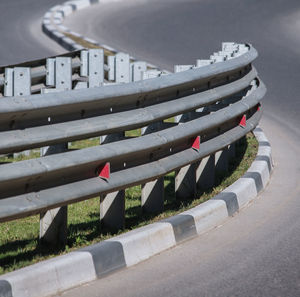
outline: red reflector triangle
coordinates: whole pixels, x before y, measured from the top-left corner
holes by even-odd
[[[258,104],[257,107],[257,111],[260,111],[261,110],[260,106],[262,105]]]
[[[246,127],[246,117],[244,114],[240,121],[239,125],[244,128]]]
[[[103,165],[99,167],[98,171],[98,175],[99,177],[104,179],[107,180],[110,178],[110,163],[108,162]]]
[[[197,151],[201,150],[200,149],[200,136],[197,136],[197,137],[193,139],[192,146],[193,149]]]

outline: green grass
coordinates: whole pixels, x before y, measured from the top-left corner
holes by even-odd
[[[21,153],[16,156],[15,156],[12,154],[5,156],[0,157],[0,164],[16,162],[26,160],[32,159],[40,157],[40,150],[31,150],[29,155],[27,157],[25,154]]]
[[[74,41],[78,44],[82,45],[85,48],[96,49],[100,49],[100,48],[104,50],[104,55],[107,56],[114,55],[114,53],[108,50],[107,49],[89,42],[79,37],[73,35],[73,34],[66,32],[62,32],[64,35],[68,37]]]
[[[94,137],[96,138],[93,138],[71,142],[71,146],[70,144],[69,147],[71,149],[80,149],[88,147],[96,146],[100,144],[100,140],[99,137]]]
[[[69,205],[68,210],[68,240],[66,248],[57,248],[41,245],[38,240],[39,234],[39,216],[33,216],[26,218],[0,224],[0,274],[15,270],[54,256],[64,254],[68,252],[109,238],[116,234],[111,233],[105,229],[101,229],[99,222],[99,210],[100,198],[94,198],[85,201]],[[248,134],[246,139],[242,140],[237,149],[237,157],[232,160],[229,165],[229,171],[226,175],[218,174],[216,179],[216,183],[214,187],[207,191],[198,193],[198,199],[176,200],[174,193],[174,184],[175,174],[173,172],[165,176],[165,197],[164,212],[158,215],[142,214],[140,198],[141,192],[141,187],[137,186],[126,189],[126,209],[125,218],[126,226],[125,230],[119,231],[117,234],[122,233],[176,214],[200,204],[214,196],[237,180],[248,169],[255,157],[258,149],[258,144],[255,138],[252,134]],[[96,145],[100,142],[98,137],[87,141],[79,141],[72,143],[72,148],[78,149],[87,145]],[[130,132],[128,136],[138,136],[140,132]],[[6,161],[12,161],[8,157]]]

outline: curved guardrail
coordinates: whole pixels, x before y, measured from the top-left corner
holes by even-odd
[[[143,184],[142,204],[148,212],[154,207],[158,200],[163,201],[163,195],[153,191],[153,183],[159,183],[165,174],[176,170],[176,193],[180,198],[191,194],[196,185],[208,173],[199,162],[210,156],[220,159],[220,151],[228,153],[228,148],[247,133],[256,127],[261,116],[260,102],[265,93],[266,89],[252,64],[257,55],[256,50],[250,45],[223,44],[223,50],[214,56],[222,58],[209,61],[208,65],[200,67],[192,66],[182,68],[189,70],[125,84],[105,85],[92,88],[23,96],[3,97],[0,101],[0,154],[7,154],[35,148],[66,146],[63,150],[56,150],[35,159],[0,165],[0,222],[40,213],[75,202],[101,195],[102,219],[111,225],[120,227],[120,223],[114,223],[115,217],[122,217],[122,204],[125,198],[120,193],[130,186]],[[102,145],[74,151],[67,149],[66,142],[102,136]],[[47,75],[46,59],[25,64],[39,69],[35,80],[44,83]],[[83,55],[78,51],[69,55],[73,60],[73,74],[80,71],[83,63]],[[141,129],[143,136],[131,138],[124,136],[125,132],[133,129]],[[215,170],[216,160],[211,170]],[[163,185],[159,187],[161,193]]]

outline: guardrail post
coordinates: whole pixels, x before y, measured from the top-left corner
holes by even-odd
[[[58,57],[56,58],[55,69],[55,81],[56,89],[60,91],[69,90],[73,89],[72,88],[72,59],[69,57]]]
[[[43,242],[49,243],[53,245],[62,245],[64,246],[67,242],[67,217],[68,211],[67,206],[63,206],[63,207],[52,209],[40,214],[40,240]],[[56,59],[47,59],[47,83],[53,86],[53,83],[55,83],[55,89],[43,89],[42,92],[45,93],[53,92],[57,92],[65,90],[70,90],[72,87],[72,64],[71,58],[65,57],[57,57]],[[63,143],[41,148],[41,155],[43,156],[60,153],[64,152],[68,150],[68,143]],[[49,123],[51,123],[51,118],[48,118]]]
[[[114,231],[116,230],[123,229],[125,225],[125,190],[121,190],[119,191],[113,192],[106,195],[100,195],[100,222],[103,227],[106,227]],[[113,142],[120,140],[124,138],[124,132],[120,132],[122,133],[117,133],[104,136],[101,136],[100,140],[102,144]]]
[[[204,158],[197,162],[196,163],[196,178],[197,190],[201,192],[211,188],[214,186],[215,182],[215,153]],[[201,107],[196,110],[196,113],[197,117],[208,115],[210,112],[208,108],[206,107]],[[209,65],[213,63],[213,61],[211,60],[197,60],[197,64],[196,67],[201,67]]]
[[[23,96],[30,95],[31,93],[31,75],[30,68],[28,67],[15,67],[13,68],[5,68],[5,73],[4,96]],[[20,155],[30,156],[30,150],[26,150],[26,151],[18,153],[14,153],[14,158],[15,158]]]
[[[122,190],[100,196],[100,220],[101,226],[106,227],[114,231],[119,230],[124,228],[125,224],[125,190]]]
[[[188,165],[175,172],[175,189],[176,199],[181,199],[194,198],[196,195],[196,168],[194,163],[189,165]]]
[[[213,187],[215,182],[215,155],[213,154],[211,155],[206,157],[196,163],[197,165],[196,174],[197,188],[201,191],[209,189]]]
[[[231,159],[235,157],[236,155],[236,142],[233,143],[228,146],[228,151],[229,159]]]
[[[84,77],[88,77],[88,87],[91,88],[101,86],[104,82],[104,51],[101,49],[90,49],[88,50],[82,50],[81,53],[81,62],[80,75]]]
[[[149,182],[145,184],[142,184],[141,199],[141,204],[143,212],[148,213],[154,213],[154,214],[162,212],[164,208],[164,177],[161,177],[157,179]],[[145,135],[161,130],[163,123],[161,122],[157,122],[159,123],[154,123],[149,125],[149,126],[142,128],[142,135]]]
[[[227,173],[228,171],[229,154],[228,147],[223,148],[225,149],[219,151],[215,153],[215,159],[216,173]]]
[[[118,83],[128,83],[131,81],[130,78],[130,58],[129,54],[121,53],[117,53],[115,57],[115,82]]]
[[[175,172],[175,191],[176,199],[181,199],[194,198],[196,195],[196,162],[185,166]],[[193,112],[190,112],[182,115],[178,115],[174,117],[174,122],[180,124],[190,120],[193,116]],[[194,65],[175,65],[174,72],[179,72],[188,70],[194,68]]]
[[[12,68],[6,68],[5,71],[5,79],[4,92],[4,96],[23,96],[30,95],[31,93],[31,77],[30,68],[26,67],[16,67]]]
[[[147,72],[147,63],[142,61],[138,61],[131,64],[132,75],[131,76],[133,82],[139,81],[143,79],[143,74],[146,70]]]
[[[194,163],[185,166],[175,172],[175,191],[176,199],[181,199],[194,198],[196,195],[196,164]],[[191,113],[186,113],[188,114],[180,115],[175,117],[175,122],[179,124],[189,120],[192,115]]]
[[[52,245],[65,245],[67,242],[67,206],[63,206],[63,207],[52,209],[40,214],[40,240],[43,242],[48,243]]]
[[[128,54],[120,52],[113,56],[109,56],[107,57],[108,75],[108,79],[109,81],[113,81],[117,83],[128,83],[132,81],[132,77],[133,73],[132,69],[132,65],[130,62],[130,58],[129,54]]]

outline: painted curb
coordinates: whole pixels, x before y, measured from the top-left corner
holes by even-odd
[[[202,204],[180,214],[169,218],[126,233],[71,253],[38,263],[22,269],[0,276],[0,297],[22,297],[49,296],[82,284],[92,281],[121,269],[134,265],[168,249],[184,241],[204,233],[220,225],[227,219],[249,204],[265,187],[269,180],[273,167],[270,144],[261,129],[258,127],[253,131],[259,143],[258,153],[256,158],[249,169],[240,179],[213,198]]]

